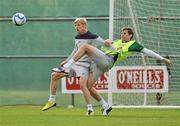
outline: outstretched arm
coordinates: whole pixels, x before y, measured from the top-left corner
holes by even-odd
[[[144,48],[140,51],[143,53],[151,57],[153,57],[157,59],[161,60],[165,63],[169,65],[173,62],[172,61],[166,58],[165,58],[151,50],[146,48]]]

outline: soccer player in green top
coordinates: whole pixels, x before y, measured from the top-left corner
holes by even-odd
[[[121,39],[117,40],[116,40],[112,43],[113,49],[107,48],[105,47],[101,48],[101,50],[97,48],[87,44],[82,45],[70,60],[60,68],[62,71],[67,71],[67,69],[71,66],[80,58],[84,55],[87,54],[92,60],[94,62],[95,70],[93,71],[96,79],[98,78],[100,74],[106,72],[112,68],[114,64],[121,62],[122,60],[131,55],[132,55],[133,52],[140,52],[145,54],[151,57],[153,57],[157,59],[162,61],[167,64],[171,64],[171,60],[163,57],[151,50],[144,47],[140,44],[134,40],[132,40],[134,34],[132,29],[128,27],[124,27],[121,31]],[[106,46],[111,46],[107,44]]]
[[[111,46],[113,46],[113,48],[103,47],[101,50],[97,48],[87,44],[82,45],[78,50],[67,63],[63,65],[64,66],[60,68],[56,68],[58,69],[65,72],[68,72],[68,68],[74,64],[79,58],[86,54],[91,58],[94,63],[93,65],[94,70],[93,71],[94,78],[97,79],[91,82],[93,83],[88,83],[88,87],[93,88],[94,82],[96,81],[100,74],[106,72],[112,68],[114,64],[121,62],[122,60],[131,55],[132,55],[133,52],[140,52],[145,54],[151,57],[153,57],[166,63],[167,64],[171,64],[171,60],[168,59],[163,57],[156,53],[144,47],[140,44],[134,40],[132,40],[134,34],[133,33],[132,29],[128,27],[124,27],[121,32],[121,39],[114,41],[112,45]],[[109,45],[107,42],[105,46],[110,46],[110,43]],[[109,112],[107,111],[106,111],[107,113]]]

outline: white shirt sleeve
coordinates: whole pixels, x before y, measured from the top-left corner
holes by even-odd
[[[162,60],[165,58],[160,55],[149,49],[145,48],[144,48],[140,51],[143,53],[149,56],[157,59]]]
[[[95,39],[95,43],[93,44],[97,44],[94,46],[105,46],[105,40],[103,39],[99,36],[99,37]],[[109,48],[111,50],[117,50],[111,45],[108,47],[105,48]]]
[[[95,39],[93,44],[97,46],[103,46],[105,42],[104,38],[103,40],[99,35],[99,37]]]

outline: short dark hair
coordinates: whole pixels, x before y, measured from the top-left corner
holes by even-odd
[[[132,39],[134,35],[134,33],[132,29],[133,28],[128,27],[124,27],[120,30],[122,31],[127,30],[129,35],[132,35],[130,39]]]

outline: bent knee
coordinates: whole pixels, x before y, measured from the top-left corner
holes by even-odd
[[[83,43],[81,46],[81,48],[87,49],[87,47],[88,49],[90,45],[86,43]]]

